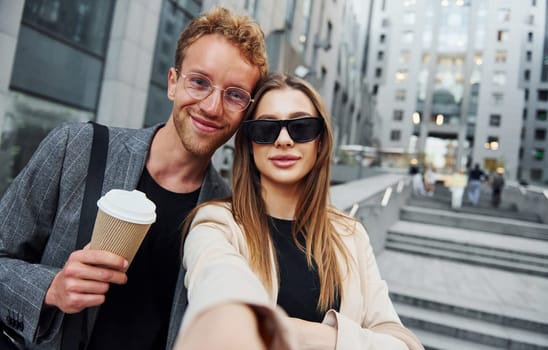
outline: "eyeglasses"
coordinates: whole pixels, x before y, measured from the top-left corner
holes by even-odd
[[[193,72],[185,74],[176,69],[176,71],[183,79],[183,85],[187,93],[193,98],[197,100],[203,100],[212,94],[216,89],[222,92],[222,99],[224,108],[232,111],[239,112],[245,110],[253,101],[249,93],[244,89],[236,87],[227,87],[226,89],[222,89],[216,86],[204,75],[199,73]]]
[[[243,122],[244,133],[249,139],[258,144],[273,144],[278,137],[283,127],[286,127],[288,133],[294,142],[303,143],[312,141],[322,133],[324,128],[324,123],[322,118],[318,117],[304,117],[302,118],[279,120],[266,119],[248,120]]]

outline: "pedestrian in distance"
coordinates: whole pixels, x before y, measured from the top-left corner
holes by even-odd
[[[410,173],[412,177],[412,186],[413,194],[422,196],[426,195],[426,193],[424,183],[424,179],[422,174],[417,166],[414,165],[410,167]]]
[[[485,173],[480,168],[479,164],[476,163],[473,169],[470,170],[468,176],[468,187],[467,191],[468,199],[473,206],[477,206],[479,202],[481,193],[481,187],[485,177]]]
[[[233,168],[232,197],[211,202],[196,208],[184,245],[183,264],[187,272],[185,281],[189,295],[188,317],[209,306],[233,300],[262,302],[265,307],[281,307],[287,314],[291,332],[297,342],[297,349],[424,349],[419,341],[401,322],[390,300],[386,283],[381,278],[367,233],[362,223],[331,206],[329,202],[330,172],[333,138],[331,126],[326,109],[317,92],[306,81],[293,77],[274,73],[261,80],[257,85],[253,105],[247,110],[244,122],[235,138],[235,156]],[[181,330],[183,336],[189,324],[185,319]],[[262,320],[268,325],[268,318]]]
[[[455,172],[446,178],[445,186],[449,188],[451,192],[451,207],[454,209],[460,209],[462,206],[463,193],[467,183],[467,177],[463,169]]]
[[[110,137],[102,195],[114,188],[143,191],[157,206],[157,218],[147,235],[130,267],[123,257],[101,250],[81,249],[74,251],[77,235],[92,140],[92,125],[79,123],[64,125],[53,130],[40,145],[30,161],[7,190],[0,203],[0,316],[11,315],[10,332],[20,338],[26,349],[66,349],[63,334],[71,322],[71,314],[94,310],[77,336],[80,345],[89,349],[171,349],[179,329],[186,303],[186,292],[183,285],[184,274],[180,267],[180,235],[183,219],[197,203],[229,195],[229,187],[211,164],[212,154],[229,139],[239,127],[246,109],[252,101],[250,93],[258,80],[268,72],[264,35],[259,26],[248,17],[238,15],[223,8],[217,8],[192,20],[178,38],[174,65],[167,73],[167,98],[174,104],[166,123],[145,129],[109,128]],[[254,317],[245,306],[235,304],[229,313],[253,322]]]
[[[436,182],[437,182],[436,172],[436,168],[432,165],[426,170],[424,177],[424,182],[426,194],[428,196],[433,196],[435,191]]]
[[[491,203],[494,208],[498,208],[500,206],[503,188],[505,184],[504,175],[504,168],[498,167],[493,175],[491,179],[491,186],[492,190]]]

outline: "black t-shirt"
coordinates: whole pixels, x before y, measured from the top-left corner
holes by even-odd
[[[305,253],[297,247],[292,237],[292,231],[293,221],[284,220],[276,218],[269,217],[269,224],[277,254],[280,281],[280,285],[277,302],[286,312],[289,316],[298,318],[309,321],[320,322],[324,319],[325,312],[319,312],[317,308],[320,292],[320,284],[319,275],[317,269],[310,270],[307,263]],[[332,308],[338,311],[340,306],[340,299],[337,298]],[[299,242],[304,245],[304,236],[298,235]]]
[[[190,211],[195,207],[200,190],[185,194],[174,193],[164,189],[155,182],[145,168],[137,188],[156,204],[157,219],[148,232],[127,272],[128,282],[123,286],[111,284],[104,303],[100,309],[88,350],[129,349],[135,350],[142,349],[165,349],[172,302],[181,260],[180,252],[181,232],[181,223]]]
[[[482,180],[483,176],[484,176],[484,172],[482,170],[473,168],[469,173],[469,179],[472,180]]]

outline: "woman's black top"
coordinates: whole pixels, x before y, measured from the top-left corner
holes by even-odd
[[[289,316],[298,318],[309,321],[318,322],[322,321],[325,313],[318,311],[317,306],[320,293],[320,286],[319,275],[315,263],[312,271],[308,266],[305,253],[298,248],[295,243],[291,234],[294,222],[271,217],[269,217],[269,225],[277,255],[280,283],[277,304],[284,309]],[[339,311],[340,305],[340,300],[338,296],[331,308]],[[299,242],[304,246],[304,237],[299,233],[298,238]]]

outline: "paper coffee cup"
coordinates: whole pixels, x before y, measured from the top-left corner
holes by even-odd
[[[131,263],[139,247],[146,235],[151,225],[156,219],[156,207],[154,203],[147,198],[145,194],[137,190],[129,191],[117,189],[112,189],[97,201],[98,211],[94,227],[90,244],[90,248],[108,251],[124,257]]]

